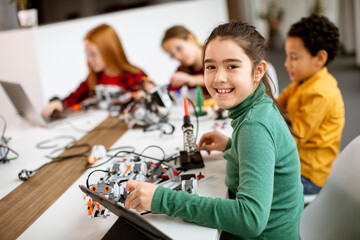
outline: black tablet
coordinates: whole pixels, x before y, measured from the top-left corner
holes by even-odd
[[[79,185],[80,189],[86,194],[120,218],[118,220],[104,237],[103,239],[119,239],[119,233],[126,234],[126,239],[131,239],[131,236],[136,237],[136,239],[152,239],[167,240],[171,238],[162,232],[147,221],[138,214],[127,209],[120,205],[116,202],[108,199],[93,191],[82,185]],[[125,232],[120,229],[122,228],[126,229]]]

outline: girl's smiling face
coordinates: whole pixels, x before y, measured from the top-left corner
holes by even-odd
[[[215,38],[215,39],[208,43],[204,57],[204,69],[205,86],[220,108],[228,109],[236,106],[242,102],[256,90],[266,69],[266,62],[263,60],[253,72],[252,64],[250,59],[239,45],[232,40]]]

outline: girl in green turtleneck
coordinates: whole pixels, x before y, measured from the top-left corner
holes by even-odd
[[[300,239],[299,232],[300,217],[303,209],[303,189],[300,179],[300,164],[296,144],[291,134],[292,130],[291,123],[272,96],[266,75],[265,46],[265,39],[251,26],[245,23],[237,22],[233,22],[217,26],[213,31],[204,46],[205,86],[220,108],[228,109],[233,129],[232,138],[227,137],[216,131],[204,134],[199,141],[199,150],[205,150],[209,153],[213,150],[224,151],[223,157],[227,160],[226,183],[229,189],[229,199],[225,199],[202,197],[182,192],[178,192],[148,183],[133,181],[127,182],[127,189],[131,192],[125,203],[126,208],[133,208],[139,211],[146,210],[181,218],[188,221],[222,230],[221,239]]]

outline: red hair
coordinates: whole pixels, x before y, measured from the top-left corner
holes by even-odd
[[[118,71],[121,75],[125,72],[129,72],[135,74],[141,73],[141,70],[129,62],[126,56],[120,40],[118,36],[113,28],[106,24],[102,24],[89,31],[86,35],[84,39],[96,45],[101,53],[102,57],[105,62],[106,66],[112,69]],[[93,71],[93,69],[89,66],[88,86],[92,91],[98,82],[99,74]]]

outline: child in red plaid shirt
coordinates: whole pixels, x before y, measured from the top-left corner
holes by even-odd
[[[62,100],[55,98],[43,109],[42,114],[44,117],[51,115],[55,110],[60,111],[79,103],[91,95],[90,94],[98,84],[109,85],[116,85],[131,93],[133,99],[138,99],[145,94],[143,93],[144,86],[148,91],[151,86],[148,84],[144,85],[142,78],[147,76],[144,72],[130,63],[129,62],[126,56],[119,38],[113,28],[105,24],[101,24],[88,32],[84,39],[85,48],[86,52],[89,69],[89,74],[86,80],[71,94]]]

